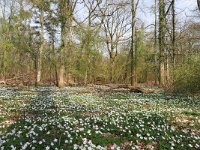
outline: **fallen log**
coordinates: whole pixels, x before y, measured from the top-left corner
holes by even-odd
[[[0,80],[0,84],[5,85],[6,83],[6,81],[4,80]]]
[[[135,93],[144,93],[146,92],[142,89],[138,87],[129,87],[130,90],[128,91]]]
[[[107,84],[105,85],[112,89],[115,89],[124,88],[128,89],[130,87],[126,84]]]

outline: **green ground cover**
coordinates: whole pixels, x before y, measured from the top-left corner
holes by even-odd
[[[107,149],[160,149],[191,150],[200,148],[200,99],[176,97],[170,97],[163,94],[141,94],[114,92],[102,92],[103,87],[67,87],[61,91],[53,87],[45,87],[35,88],[31,87],[26,90],[22,90],[15,88],[0,88],[0,150],[17,149],[44,149],[48,150],[53,149],[98,149],[102,150]]]

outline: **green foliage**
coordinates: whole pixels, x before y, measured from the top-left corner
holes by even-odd
[[[71,63],[69,67],[70,67],[70,71],[72,74],[72,75],[76,77],[78,81],[91,83],[94,79],[99,77],[103,77],[105,74],[102,67],[103,65],[103,57],[100,50],[101,48],[101,40],[98,36],[97,37],[98,33],[95,28],[82,24],[81,29],[82,32],[80,32],[80,29],[76,30],[75,29],[75,33],[79,41],[79,42],[75,48],[74,46],[74,51],[72,55],[73,58]]]
[[[191,56],[191,57],[179,67],[175,70],[174,75],[173,92],[177,93],[186,94],[197,94],[200,90],[200,74],[199,76],[200,68],[200,56]]]

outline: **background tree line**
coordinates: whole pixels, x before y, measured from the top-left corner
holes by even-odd
[[[143,83],[147,83],[169,87],[176,86],[178,91],[180,85],[186,85],[196,72],[197,65],[199,60],[199,36],[200,27],[198,21],[199,12],[194,10],[194,17],[189,17],[190,20],[179,21],[179,14],[177,0],[154,0],[154,4],[147,9],[142,10],[143,0],[41,0],[0,0],[1,11],[0,22],[0,76],[1,80],[11,84],[23,84],[27,85],[32,84],[54,84],[62,88],[66,84],[98,84],[113,83],[130,84],[133,86]],[[141,13],[145,11],[150,14],[154,21],[149,25],[146,20],[142,20]],[[196,78],[191,84],[196,82]],[[192,68],[194,72],[190,72]]]

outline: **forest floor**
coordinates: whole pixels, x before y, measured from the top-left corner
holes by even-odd
[[[33,149],[40,150],[44,149],[48,150],[53,149],[77,149],[122,150],[135,149],[139,150],[144,149],[165,149],[186,150],[200,149],[200,98],[167,96],[161,92],[151,93],[133,93],[116,89],[109,90],[108,86],[94,86],[90,87],[65,87],[62,91],[55,87],[30,87],[26,88],[8,87],[0,87],[0,150],[19,149]]]

